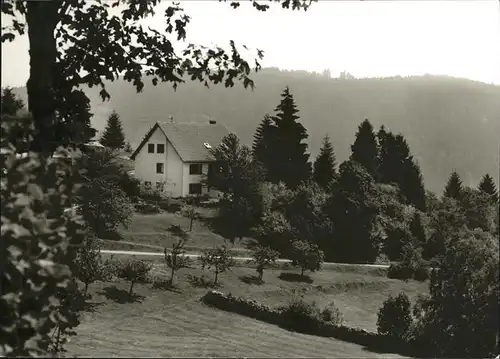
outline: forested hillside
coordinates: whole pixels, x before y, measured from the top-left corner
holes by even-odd
[[[288,85],[296,100],[302,122],[309,134],[309,149],[313,158],[317,155],[324,135],[329,134],[339,162],[347,158],[358,125],[367,117],[376,128],[383,124],[390,130],[403,133],[419,163],[424,176],[426,188],[440,193],[450,172],[456,169],[466,184],[476,186],[483,174],[489,172],[498,183],[500,118],[500,87],[468,80],[437,76],[432,76],[356,79],[335,79],[301,71],[281,71],[277,69],[266,69],[253,76],[257,86],[254,91],[246,90],[239,86],[229,89],[217,86],[207,89],[201,84],[189,82],[179,87],[175,93],[167,83],[154,87],[148,83],[142,95],[137,95],[132,86],[121,81],[109,84],[110,102],[101,102],[96,88],[88,89],[94,113],[93,126],[101,132],[112,109],[117,111],[123,123],[125,133],[132,146],[136,146],[151,124],[157,121],[168,121],[171,114],[177,122],[216,120],[238,135],[244,143],[250,144],[256,128],[266,113],[272,113],[278,103],[282,89]],[[17,89],[18,93],[25,99],[25,89]]]

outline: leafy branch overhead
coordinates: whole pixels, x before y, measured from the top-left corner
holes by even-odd
[[[155,15],[155,9],[161,0],[120,0],[110,1],[98,0],[90,3],[83,0],[65,0],[54,4],[41,4],[46,15],[45,21],[53,23],[55,30],[55,40],[57,44],[57,64],[65,79],[72,88],[84,84],[91,86],[100,86],[103,100],[110,97],[106,90],[105,80],[114,81],[121,75],[141,92],[144,86],[143,77],[149,75],[154,86],[159,82],[173,82],[174,89],[188,77],[192,80],[203,82],[206,86],[223,82],[226,87],[233,87],[235,79],[242,81],[245,87],[253,87],[254,83],[250,78],[250,65],[241,55],[234,41],[230,41],[230,50],[226,51],[220,47],[211,48],[190,43],[180,52],[174,49],[173,42],[187,40],[187,27],[191,19],[177,3],[173,3],[164,12],[165,26],[163,33],[155,29],[142,27],[141,20]],[[14,17],[11,25],[2,27],[2,41],[13,41],[16,33],[22,35],[30,21],[30,5],[22,1],[4,1],[2,5],[2,13]],[[285,0],[280,2],[283,8],[295,10],[306,9],[312,1]],[[257,50],[257,56],[254,62],[256,71],[261,68],[259,61],[263,58],[263,50]],[[264,12],[270,6],[257,1],[252,1],[253,7]],[[240,1],[232,1],[231,5],[234,9],[240,5]],[[17,15],[26,16],[26,21],[20,20]],[[114,8],[120,9],[118,15]]]

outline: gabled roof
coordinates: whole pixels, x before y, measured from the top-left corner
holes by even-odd
[[[171,123],[167,122],[161,123],[157,122],[148,132],[130,158],[134,160],[136,156],[157,128],[161,130],[177,152],[183,162],[205,162],[214,160],[206,144],[210,147],[214,148],[220,144],[224,136],[230,134],[225,127],[219,124],[201,123]]]

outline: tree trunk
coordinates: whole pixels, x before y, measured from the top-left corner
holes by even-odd
[[[302,266],[301,271],[301,276],[304,276],[304,272],[305,270]]]
[[[134,283],[132,280],[131,285],[132,286],[130,286],[128,295],[131,296],[132,296],[133,292],[133,289]]]
[[[218,280],[218,275],[219,273],[217,269],[215,271],[215,276],[214,285],[216,285]]]
[[[190,221],[190,233],[192,231],[193,225],[193,216],[191,216]]]
[[[36,132],[32,146],[33,151],[44,152],[50,150],[50,146],[54,140],[52,127],[55,123],[55,94],[54,90],[55,82],[54,76],[56,67],[57,53],[57,47],[54,31],[59,20],[58,11],[61,2],[55,1],[27,1],[27,8],[26,19],[28,27],[28,31],[30,60],[30,75],[27,85],[29,111],[32,113],[34,125]]]
[[[259,281],[260,279],[262,282],[263,276],[263,272],[264,268],[262,267],[258,267],[257,269]]]
[[[173,285],[173,281],[175,272],[174,268],[171,268],[171,276],[169,281],[169,285],[171,286]]]
[[[87,292],[89,283],[85,283],[84,293],[86,296]]]

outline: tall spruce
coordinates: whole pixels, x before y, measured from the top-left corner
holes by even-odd
[[[452,198],[458,200],[462,197],[461,196],[463,189],[463,184],[461,179],[459,175],[456,171],[453,171],[449,178],[444,191],[444,197]]]
[[[283,181],[289,188],[294,189],[301,183],[308,180],[310,178],[312,170],[309,160],[309,154],[306,152],[307,148],[307,144],[302,142],[308,138],[307,132],[303,125],[296,121],[300,118],[297,114],[298,110],[293,97],[288,87],[286,87],[281,95],[282,98],[279,105],[275,109],[276,114],[272,118],[276,127],[276,134],[273,149],[275,154],[272,168],[275,175],[273,179],[276,182]]]
[[[367,118],[358,126],[358,130],[355,141],[351,148],[352,153],[350,159],[357,162],[363,166],[372,177],[375,177],[377,168],[378,158],[378,148],[377,139],[372,125]]]
[[[101,138],[101,144],[111,149],[120,149],[125,147],[125,136],[122,127],[121,121],[117,112],[113,111],[110,115],[108,119],[107,125],[103,134]]]
[[[492,200],[497,201],[498,201],[498,193],[497,188],[493,179],[489,174],[485,174],[482,178],[479,184],[478,189],[483,192],[490,196],[491,196]]]
[[[276,128],[270,116],[266,114],[260,125],[258,127],[254,136],[254,140],[252,148],[253,159],[260,164],[265,170],[267,180],[273,182],[275,175],[275,171],[273,171],[273,166],[275,153],[273,149],[273,145],[275,142]]]
[[[395,135],[391,132],[386,132],[384,128],[383,132],[379,131],[380,138],[382,138],[380,150],[378,173],[379,178],[382,183],[392,183],[398,185],[407,202],[413,205],[421,211],[425,211],[425,190],[422,175],[418,164],[411,155],[408,143],[402,134]]]
[[[328,135],[326,135],[323,140],[323,143],[319,154],[314,163],[314,167],[313,178],[318,185],[324,189],[327,189],[337,175],[336,170],[336,159],[333,147],[331,143],[330,139]]]

